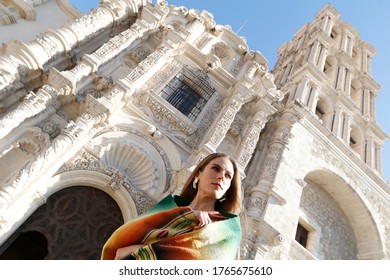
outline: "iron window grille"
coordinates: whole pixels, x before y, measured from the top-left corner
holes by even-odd
[[[183,114],[188,117],[191,121],[195,121],[206,104],[207,102],[215,91],[210,85],[210,80],[206,73],[202,71],[194,69],[189,69],[188,67],[184,67],[163,89],[160,96],[168,102]]]

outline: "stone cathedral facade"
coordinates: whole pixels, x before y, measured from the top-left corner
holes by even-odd
[[[242,214],[243,236],[239,258],[252,260],[297,259],[390,259],[390,187],[381,175],[381,148],[388,137],[377,124],[375,118],[375,96],[381,89],[371,75],[370,66],[375,50],[369,43],[361,41],[358,32],[350,25],[340,20],[338,13],[330,4],[319,11],[314,20],[296,33],[291,41],[280,47],[275,68],[269,70],[266,58],[258,51],[251,50],[244,39],[233,32],[229,26],[217,25],[211,13],[171,5],[163,0],[153,4],[145,0],[107,0],[85,15],[66,12],[68,19],[60,27],[43,30],[29,41],[4,41],[0,53],[0,259],[98,259],[104,242],[117,227],[144,212],[167,194],[177,194],[192,169],[207,154],[218,151],[227,153],[236,159],[242,176],[245,210]],[[27,20],[30,2],[53,6],[53,1],[7,1],[0,5],[2,28],[11,28]],[[55,1],[65,7],[67,1]]]

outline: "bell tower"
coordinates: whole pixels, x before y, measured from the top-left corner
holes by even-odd
[[[381,174],[381,150],[387,137],[383,131],[376,122],[375,103],[375,98],[381,89],[380,85],[374,80],[371,74],[371,61],[377,51],[368,43],[360,40],[359,34],[349,23],[340,21],[338,12],[331,6],[327,5],[316,16],[313,22],[302,27],[294,36],[292,41],[284,44],[278,51],[278,58],[274,72],[276,84],[286,93],[286,102],[296,102],[314,115],[316,119],[344,144],[368,166],[377,173]]]
[[[329,260],[358,259],[387,259],[389,252],[385,241],[388,234],[388,200],[390,187],[381,174],[381,150],[384,142],[388,137],[376,122],[375,111],[375,98],[381,88],[371,75],[371,61],[377,51],[370,44],[361,40],[358,32],[348,23],[340,20],[340,15],[331,5],[327,5],[318,12],[312,22],[305,25],[287,42],[278,49],[278,59],[272,72],[275,84],[285,97],[278,105],[278,112],[271,117],[262,131],[244,181],[247,199],[247,211],[251,227],[258,230],[247,237],[249,259],[324,259]]]

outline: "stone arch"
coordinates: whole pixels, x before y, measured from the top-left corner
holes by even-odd
[[[21,235],[31,232],[38,232],[38,236],[43,236],[47,241],[47,255],[41,259],[55,259],[59,260],[68,259],[100,259],[101,250],[105,242],[108,238],[124,221],[116,202],[106,193],[98,189],[80,185],[73,185],[73,186],[60,189],[48,197],[47,201],[38,208],[35,211],[0,248],[0,252],[7,252],[8,248],[12,248]],[[33,246],[37,241],[31,238],[26,241],[29,245]],[[28,256],[21,256],[22,259],[28,259]]]
[[[356,240],[357,254],[357,259],[379,259],[383,258],[383,245],[382,238],[378,230],[378,225],[368,206],[369,203],[352,187],[343,179],[339,176],[329,171],[321,170],[315,170],[308,173],[305,177],[305,181],[309,181],[318,185],[330,195],[342,210],[348,219],[353,231]]]
[[[114,200],[118,206],[125,222],[130,220],[138,216],[139,212],[133,198],[129,192],[124,186],[119,186],[115,189],[109,187],[109,185],[111,178],[107,175],[101,172],[85,170],[73,170],[59,174],[53,177],[46,189],[41,189],[39,193],[44,193],[45,200],[55,193],[65,188],[68,188],[77,185],[96,188],[104,192]]]

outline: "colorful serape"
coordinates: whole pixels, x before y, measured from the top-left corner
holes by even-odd
[[[199,223],[193,214],[191,208],[183,205],[188,205],[181,197],[169,195],[154,207],[144,214],[118,228],[107,241],[103,248],[101,259],[115,259],[116,249],[135,244],[146,244],[130,255],[126,259],[151,260],[186,260],[235,259],[237,254],[241,238],[241,229],[239,217],[230,213],[224,212],[210,212],[209,215],[214,222],[194,231],[194,227]]]

